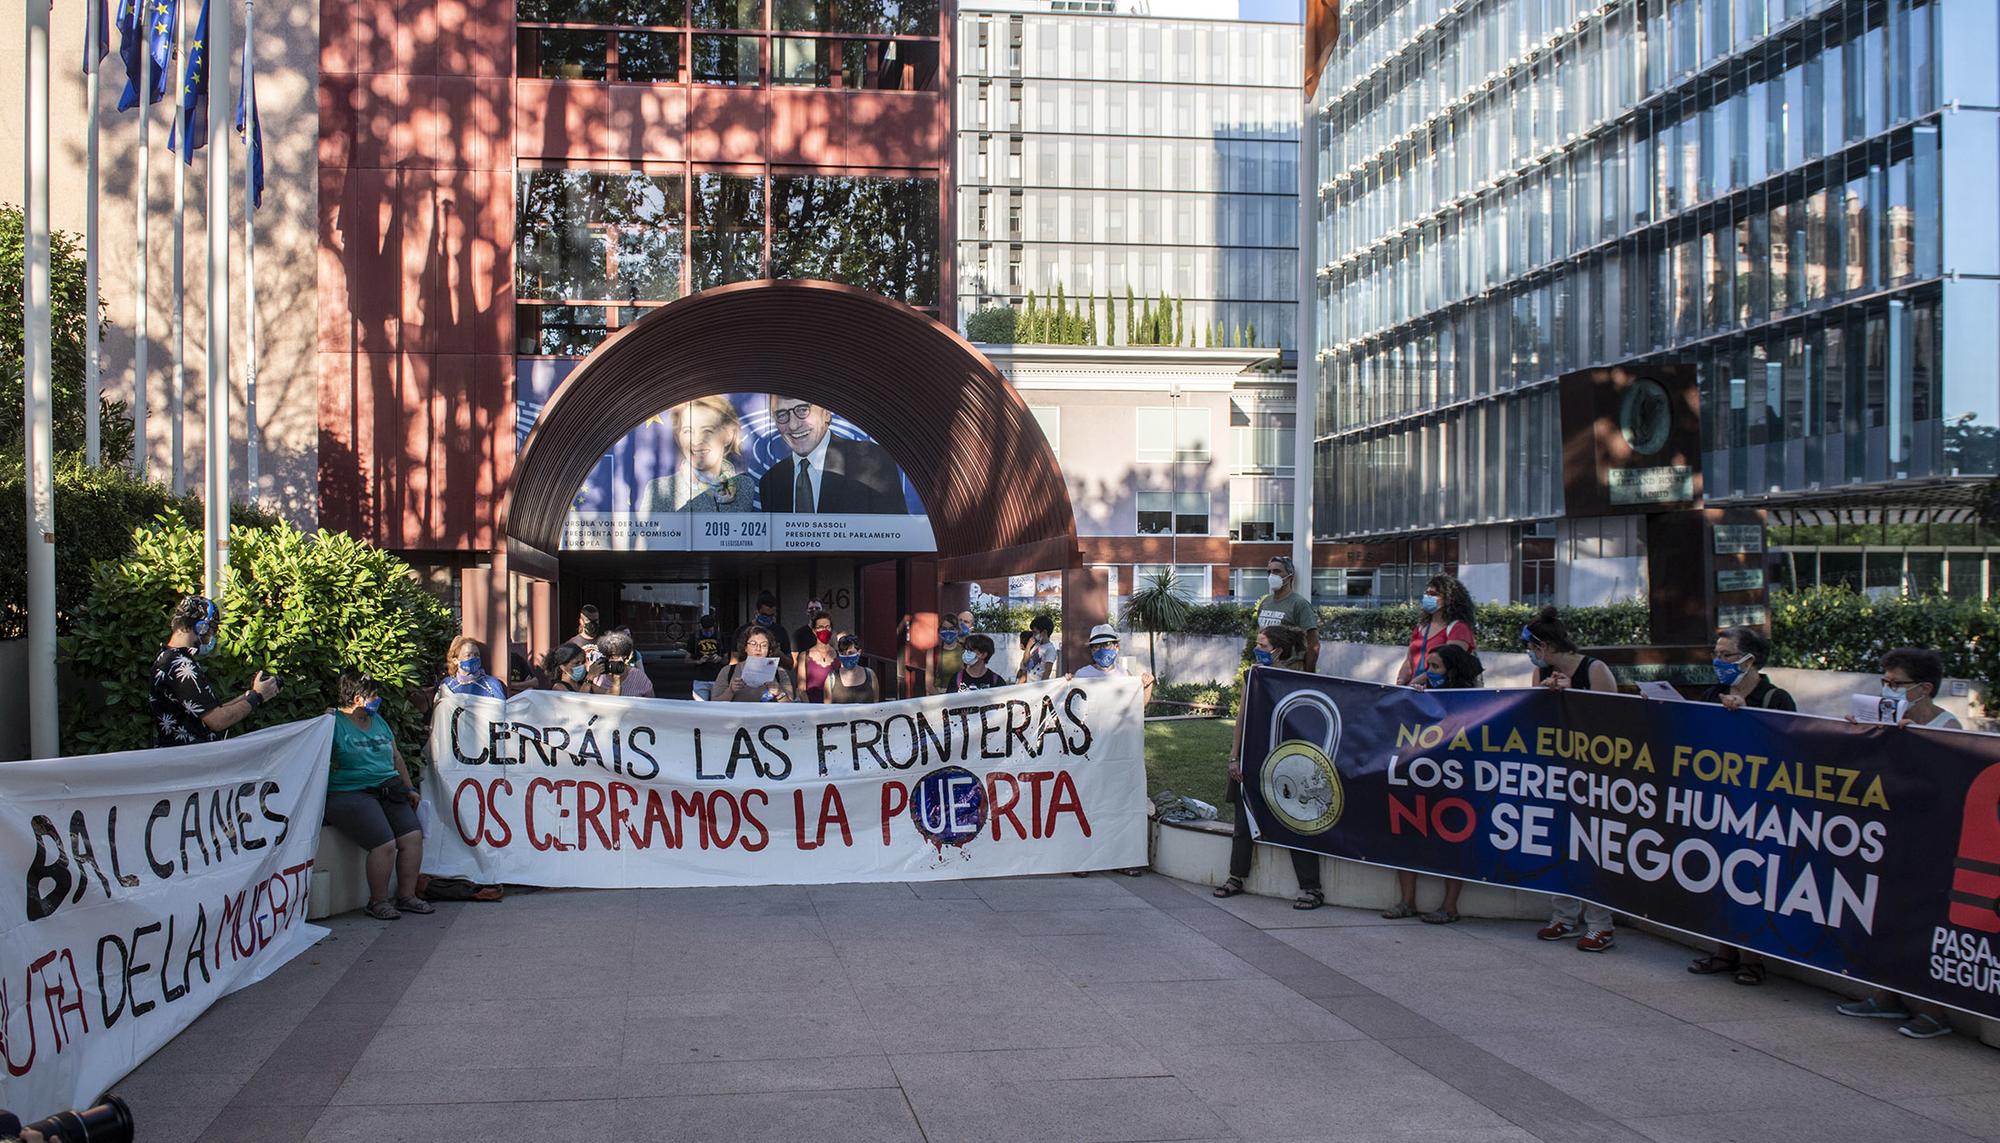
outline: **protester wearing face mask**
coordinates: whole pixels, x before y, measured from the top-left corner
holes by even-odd
[[[932,693],[951,693],[952,681],[963,665],[963,653],[962,638],[965,632],[957,616],[940,613],[938,625],[938,643],[932,654],[932,669],[931,673]]]
[[[695,633],[685,644],[686,654],[692,663],[700,665],[720,664],[724,659],[725,646],[720,634],[718,617],[713,613],[706,613],[699,618]]]
[[[756,600],[755,609],[750,625],[765,632],[769,638],[770,654],[789,662],[793,649],[790,637],[779,620],[776,597],[770,590],[760,591]]]
[[[809,641],[804,644],[804,649],[795,658],[793,670],[794,676],[803,686],[805,702],[825,703],[827,681],[838,669],[837,655],[833,643],[833,632],[831,620],[823,611],[812,612],[811,626],[805,630]]]
[[[1256,624],[1259,629],[1279,625],[1296,628],[1302,632],[1305,650],[1297,668],[1306,671],[1316,671],[1319,649],[1318,614],[1311,600],[1297,589],[1295,564],[1289,557],[1275,556],[1267,563],[1269,593],[1259,599],[1255,608]]]
[[[790,643],[795,672],[799,670],[798,661],[810,650],[817,640],[815,633],[823,621],[830,640],[831,632],[831,618],[823,601],[817,598],[807,600],[806,609],[806,620],[803,625],[792,630]],[[797,676],[803,678],[802,672]]]
[[[1442,684],[1446,675],[1438,654],[1445,646],[1455,645],[1468,652],[1476,652],[1475,615],[1470,597],[1462,583],[1452,576],[1441,574],[1430,578],[1419,602],[1423,615],[1411,634],[1407,656],[1398,673],[1396,685],[1422,687]]]
[[[1747,627],[1733,627],[1723,631],[1715,641],[1712,664],[1719,684],[1704,693],[1702,701],[1718,703],[1731,711],[1748,708],[1786,711],[1797,711],[1796,702],[1790,693],[1774,685],[1762,671],[1770,653],[1770,643],[1760,630]]]
[[[740,631],[729,663],[719,674],[711,690],[710,702],[794,702],[797,694],[791,672],[784,666],[785,658],[774,651],[772,633],[763,628],[751,626]],[[773,677],[764,683],[753,683],[745,679],[745,664],[752,658],[778,658]]]
[[[587,650],[594,647],[595,641],[603,631],[599,610],[593,605],[585,605],[580,609],[577,626],[577,631],[570,641],[579,647]]]
[[[1090,662],[1068,675],[1071,680],[1085,680],[1099,678],[1134,677],[1121,661],[1119,636],[1115,628],[1107,623],[1093,626],[1088,638]],[[1138,675],[1142,682],[1142,706],[1150,703],[1154,680],[1151,673],[1142,670]],[[1139,877],[1145,870],[1136,867],[1116,870],[1122,875]],[[1078,871],[1073,876],[1087,876],[1087,871]]]
[[[964,636],[961,656],[962,666],[954,676],[950,688],[953,693],[991,689],[1009,684],[1007,679],[989,667],[996,647],[991,637],[980,633]]]
[[[621,628],[603,634],[598,641],[597,648],[601,657],[592,661],[593,672],[592,687],[599,693],[639,698],[655,698],[654,686],[644,669],[629,629]]]
[[[841,633],[836,637],[835,644],[837,670],[826,680],[826,701],[833,704],[872,704],[879,701],[879,686],[875,671],[862,664],[862,652],[857,639],[851,633]]]
[[[1444,892],[1438,909],[1422,912],[1417,905],[1418,877],[1413,871],[1397,870],[1398,899],[1397,904],[1379,914],[1385,919],[1394,920],[1415,917],[1427,924],[1451,924],[1461,919],[1458,910],[1464,882],[1456,878],[1442,877]],[[1446,644],[1437,654],[1434,665],[1441,669],[1443,678],[1428,683],[1430,689],[1470,689],[1483,685],[1483,667],[1476,655],[1455,645]]]
[[[1053,640],[1053,622],[1046,614],[1035,618],[1023,635],[1023,652],[1015,681],[1022,684],[1043,682],[1052,677],[1058,667],[1059,651]]]
[[[589,662],[585,650],[573,643],[564,643],[549,653],[544,662],[544,672],[549,680],[551,690],[576,693],[596,693],[589,680]]]
[[[188,596],[179,603],[172,615],[170,638],[154,660],[149,709],[155,729],[156,745],[162,747],[205,743],[219,740],[225,731],[246,719],[257,707],[279,692],[279,682],[259,669],[250,689],[227,701],[218,699],[201,659],[213,651],[220,621],[219,609],[206,597]]]
[[[1221,899],[1243,893],[1244,883],[1250,872],[1254,852],[1248,813],[1244,812],[1242,791],[1243,771],[1241,759],[1243,721],[1238,719],[1228,764],[1229,781],[1228,796],[1236,807],[1228,879],[1211,893]],[[1271,624],[1256,633],[1253,657],[1258,665],[1303,670],[1306,647],[1303,632],[1292,624]],[[1289,851],[1298,886],[1293,908],[1301,911],[1319,908],[1325,902],[1318,855],[1295,849]]]
[[[485,649],[483,643],[467,635],[462,635],[452,640],[447,652],[446,661],[447,672],[441,684],[443,689],[459,695],[480,696],[504,700],[507,696],[506,686],[499,679],[487,673],[485,667]]]
[[[416,811],[421,799],[396,745],[393,731],[378,712],[381,702],[378,684],[368,675],[347,670],[339,678],[335,714],[324,821],[365,850],[369,891],[368,916],[390,921],[405,913],[429,914],[434,908],[414,893],[422,860],[422,835]],[[402,895],[391,901],[388,891],[392,870]]]

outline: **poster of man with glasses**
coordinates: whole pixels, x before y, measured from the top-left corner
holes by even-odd
[[[933,551],[936,545],[920,500],[887,450],[835,411],[801,398],[761,393],[728,393],[702,397],[661,411],[618,441],[578,490],[565,531],[565,550],[684,551]]]

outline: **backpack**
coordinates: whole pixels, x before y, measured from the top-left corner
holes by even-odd
[[[480,885],[464,877],[439,877],[424,875],[419,880],[416,896],[433,901],[501,901],[504,896],[504,888],[499,885]]]

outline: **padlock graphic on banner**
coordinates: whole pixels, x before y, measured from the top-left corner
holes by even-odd
[[[1260,769],[1259,786],[1263,800],[1279,824],[1297,835],[1321,834],[1337,823],[1344,807],[1344,794],[1334,757],[1341,731],[1341,714],[1330,696],[1314,690],[1300,689],[1278,700],[1272,712],[1269,739],[1273,744]],[[1317,741],[1300,738],[1283,738],[1286,713],[1301,706],[1319,711],[1324,720],[1324,731]]]
[[[2000,765],[1994,765],[1979,774],[1969,786],[1964,803],[1962,829],[1949,900],[1949,922],[1955,927],[2000,934]]]

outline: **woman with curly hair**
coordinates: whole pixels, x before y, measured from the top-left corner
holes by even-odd
[[[1420,602],[1423,616],[1410,635],[1408,655],[1396,678],[1396,685],[1417,687],[1442,686],[1445,680],[1445,666],[1439,654],[1446,646],[1455,646],[1467,652],[1476,652],[1475,617],[1472,601],[1463,584],[1452,575],[1441,574],[1430,577]]]

